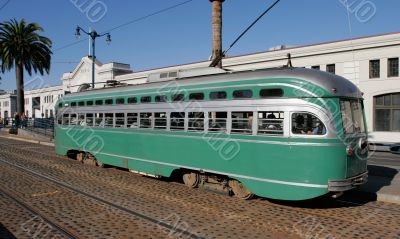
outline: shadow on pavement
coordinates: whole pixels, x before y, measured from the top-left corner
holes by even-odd
[[[0,223],[0,238],[5,239],[16,239],[16,238],[8,229],[4,227],[2,223]]]

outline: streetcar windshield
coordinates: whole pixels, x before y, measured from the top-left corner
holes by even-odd
[[[344,132],[347,134],[360,133],[365,133],[364,118],[364,109],[361,100],[341,100],[341,109]]]

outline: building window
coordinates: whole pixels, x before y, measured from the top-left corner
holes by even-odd
[[[393,131],[400,132],[400,93],[394,93],[392,94],[380,95],[374,97],[374,131]]]
[[[371,60],[369,64],[369,77],[370,79],[375,78],[380,78],[380,60]]]
[[[392,58],[388,59],[388,77],[398,77],[399,75],[399,58]]]
[[[326,67],[326,72],[333,73],[331,74],[336,74],[336,68],[335,64],[328,64]]]
[[[320,66],[318,65],[314,65],[316,66],[312,66],[311,69],[320,70]]]

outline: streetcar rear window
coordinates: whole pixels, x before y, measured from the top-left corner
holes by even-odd
[[[233,93],[233,98],[237,99],[252,98],[253,94],[252,90],[235,90]]]
[[[326,133],[326,128],[325,126],[319,118],[313,114],[309,113],[302,112],[300,113],[293,113],[292,116],[292,131],[294,134],[313,135],[325,135]]]
[[[204,100],[204,93],[191,93],[189,96],[189,100]]]
[[[112,105],[113,103],[113,99],[106,99],[105,102],[106,105]]]
[[[141,97],[141,103],[150,103],[151,101],[151,96],[145,96]]]
[[[258,112],[258,134],[261,135],[283,135],[283,130],[284,112]]]
[[[283,90],[278,88],[279,89],[264,89],[260,90],[260,97],[263,98],[267,98],[282,97],[284,94]]]
[[[365,133],[364,118],[364,111],[362,103],[360,100],[342,100],[340,101],[342,117],[342,122],[344,130],[344,132],[348,134],[357,133]]]
[[[224,99],[228,98],[227,97],[227,93],[224,91],[218,91],[216,92],[211,92],[209,96],[211,100]]]
[[[125,99],[123,98],[117,98],[116,100],[116,104],[125,104]]]
[[[232,124],[231,133],[250,134],[252,133],[253,117],[253,112],[232,112]]]

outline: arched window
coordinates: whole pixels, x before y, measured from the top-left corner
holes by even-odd
[[[380,95],[374,97],[374,131],[400,131],[400,93],[394,93],[390,94]]]

